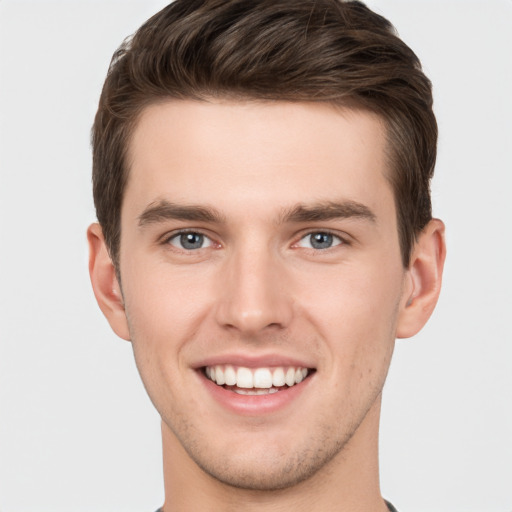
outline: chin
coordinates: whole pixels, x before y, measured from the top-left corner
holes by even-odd
[[[202,470],[220,483],[236,488],[257,491],[277,491],[293,487],[310,478],[324,465],[324,461],[296,460],[274,460],[272,464],[268,459],[264,461],[247,461],[234,463],[221,468],[219,464],[201,464],[201,461],[196,461]]]
[[[269,443],[260,439],[251,443],[244,442],[245,449],[239,449],[234,442],[230,444],[230,450],[223,450],[221,454],[216,450],[198,443],[185,443],[188,447],[187,451],[190,457],[202,471],[220,483],[239,489],[258,491],[278,491],[293,487],[311,478],[328,466],[331,461],[342,451],[351,436],[352,432],[342,436],[340,432],[325,432],[315,439],[309,436],[301,441],[296,439],[292,442],[284,440]]]

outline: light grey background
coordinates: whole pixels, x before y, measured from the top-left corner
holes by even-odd
[[[97,307],[88,280],[85,229],[95,219],[91,200],[89,131],[110,57],[123,38],[166,3],[162,0],[114,1],[54,1],[0,0],[0,511],[5,512],[113,512],[153,512],[163,501],[159,419],[146,396],[134,365],[129,343],[116,339]],[[512,241],[512,1],[373,0],[368,4],[390,19],[420,57],[435,86],[436,110],[440,127],[439,159],[433,189],[435,214],[446,221],[449,252],[444,287],[437,311],[424,331],[414,339],[398,341],[385,393],[381,440],[382,491],[403,512],[512,512]]]

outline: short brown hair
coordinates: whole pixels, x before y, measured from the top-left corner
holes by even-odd
[[[390,170],[389,178],[394,192],[403,265],[407,267],[415,238],[431,218],[430,182],[436,160],[437,126],[432,109],[431,83],[422,71],[419,60],[410,48],[398,38],[392,24],[357,1],[327,0],[176,0],[152,17],[114,53],[102,92],[92,131],[93,161],[93,191],[96,210],[114,266],[119,270],[120,216],[124,190],[128,173],[126,155],[132,132],[143,109],[153,103],[167,99],[198,99],[217,98],[325,102],[368,109],[380,115],[386,124]]]

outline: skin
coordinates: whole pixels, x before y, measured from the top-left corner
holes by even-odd
[[[386,511],[378,483],[378,429],[381,395],[396,337],[410,337],[423,327],[437,302],[445,253],[442,222],[434,219],[419,236],[408,269],[402,266],[393,193],[387,177],[385,130],[380,118],[368,112],[336,108],[325,104],[171,101],[148,107],[141,116],[129,148],[130,172],[121,213],[120,287],[98,224],[89,227],[91,277],[98,302],[116,334],[132,342],[137,365],[147,390],[162,419],[166,497],[165,512],[192,510],[294,510]],[[205,386],[205,377],[197,367],[208,361],[234,358],[293,359],[314,370],[297,397],[270,411],[235,412],[217,401]],[[184,229],[204,235],[204,245],[197,249],[183,248],[179,234]],[[311,233],[333,234],[331,247],[313,248]]]

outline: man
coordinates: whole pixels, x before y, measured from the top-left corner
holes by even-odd
[[[433,311],[439,294],[445,251],[443,222],[432,218],[429,188],[435,161],[437,132],[430,86],[414,53],[394,34],[391,24],[359,3],[330,0],[177,0],[145,23],[115,54],[105,83],[93,129],[94,194],[99,224],[89,227],[90,273],[97,301],[116,334],[132,343],[136,362],[149,395],[162,418],[165,494],[164,512],[253,510],[364,511],[383,512],[394,508],[380,496],[378,468],[378,431],[381,395],[396,338],[412,336],[421,329]]]

